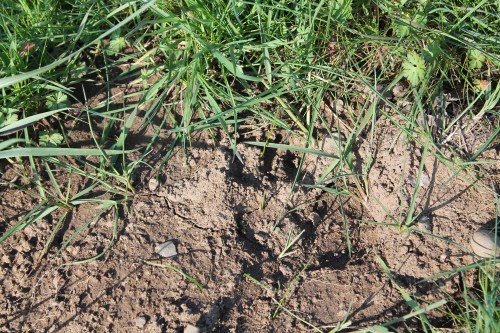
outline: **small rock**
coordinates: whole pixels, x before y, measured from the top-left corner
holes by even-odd
[[[143,316],[138,316],[136,319],[136,327],[140,328],[144,327],[147,321],[147,319]]]
[[[190,324],[187,324],[187,325],[184,330],[184,333],[199,333],[200,331],[201,330],[197,327]]]
[[[344,104],[343,100],[338,99],[334,101],[334,110],[340,112],[344,110]]]
[[[169,258],[173,257],[177,255],[177,250],[175,245],[173,241],[168,241],[163,243],[156,246],[155,251],[157,254],[164,258]]]
[[[159,183],[155,178],[151,178],[153,179],[150,179],[148,184],[150,191],[155,191],[158,187]]]
[[[425,187],[429,185],[430,185],[431,181],[430,177],[425,173],[424,172],[421,176],[420,182],[420,186]]]
[[[480,229],[474,233],[470,241],[473,252],[477,255],[484,258],[491,258],[500,255],[500,236],[496,235],[494,230],[490,230]]]
[[[447,251],[445,251],[445,252],[441,254],[439,260],[441,263],[445,263],[446,262],[448,258],[450,253]]]

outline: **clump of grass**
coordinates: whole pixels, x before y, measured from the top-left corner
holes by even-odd
[[[464,282],[463,287],[462,297],[454,300],[453,304],[446,311],[454,326],[462,328],[468,332],[498,332],[500,329],[500,277],[499,266],[500,260],[497,258],[484,259],[466,268],[466,270],[475,270],[476,280],[474,287],[469,287]],[[498,230],[499,225],[498,214],[500,211],[500,202],[497,197],[496,204],[497,215],[495,223],[495,230]],[[453,274],[457,272],[449,272]]]
[[[135,164],[124,164],[120,171],[113,163],[113,156],[125,156],[130,152],[122,147],[111,149],[108,143],[98,140],[92,128],[90,117],[110,117],[88,109],[82,110],[87,118],[76,119],[88,125],[88,130],[95,145],[87,147],[70,146],[68,120],[74,119],[71,103],[79,102],[73,94],[75,86],[89,80],[86,76],[104,70],[96,67],[96,59],[116,55],[119,48],[114,41],[121,37],[115,34],[122,27],[133,28],[134,24],[129,24],[150,6],[152,2],[139,9],[133,1],[123,5],[121,1],[107,2],[76,2],[69,4],[50,1],[7,1],[0,4],[0,60],[0,88],[2,92],[0,104],[0,158],[18,170],[19,175],[27,186],[11,185],[38,199],[39,203],[0,237],[0,241],[51,214],[61,216],[46,244],[43,255],[48,252],[51,242],[73,208],[85,203],[94,204],[95,209],[102,210],[99,216],[106,212],[113,211],[116,217],[110,246],[116,237],[118,207],[133,190],[130,181],[130,170]],[[87,180],[88,187],[75,193],[70,179],[76,174]],[[67,243],[86,228],[71,234],[58,253]],[[97,163],[79,159],[97,155]]]
[[[500,309],[499,305],[500,295],[500,283],[499,272],[495,265],[490,262],[485,262],[484,264],[477,267],[477,288],[471,289],[464,285],[464,289],[462,301],[457,303],[454,308],[459,310],[449,313],[449,317],[453,319],[455,327],[462,327],[469,332],[498,332],[500,329]]]

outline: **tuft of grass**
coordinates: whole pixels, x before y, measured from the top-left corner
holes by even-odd
[[[25,185],[9,184],[19,190],[38,199],[39,203],[25,214],[23,218],[12,226],[0,237],[0,241],[49,215],[60,215],[59,219],[48,238],[38,262],[49,252],[52,242],[74,208],[82,204],[91,204],[99,213],[66,239],[56,253],[65,248],[74,237],[84,231],[104,213],[113,212],[115,218],[110,242],[103,252],[94,257],[78,262],[82,263],[98,259],[109,250],[117,235],[118,208],[134,190],[130,180],[135,162],[117,166],[113,161],[119,155],[124,160],[133,150],[110,146],[105,140],[98,140],[91,124],[100,118],[109,119],[111,115],[87,108],[78,110],[72,104],[87,104],[74,95],[76,87],[92,82],[91,76],[107,70],[95,65],[103,58],[113,56],[124,46],[114,43],[121,28],[131,29],[138,23],[138,19],[155,1],[151,1],[140,6],[140,2],[104,1],[62,3],[58,1],[8,1],[0,3],[0,90],[2,94],[0,101],[0,159],[17,170]],[[71,143],[71,129],[66,124],[74,120],[86,125],[93,144],[83,147]],[[72,186],[73,175],[79,175],[88,185],[77,193]],[[75,109],[81,115],[86,115],[87,119],[74,116]]]
[[[452,318],[455,327],[462,327],[469,332],[498,332],[500,329],[500,308],[499,304],[500,296],[500,285],[498,269],[495,264],[490,261],[478,266],[477,269],[477,288],[469,288],[464,285],[464,290],[461,301],[455,302],[455,306],[451,308],[456,310],[448,313],[449,317]]]

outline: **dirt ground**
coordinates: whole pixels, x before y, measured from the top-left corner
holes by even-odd
[[[422,279],[469,264],[475,261],[468,248],[471,233],[495,219],[494,197],[484,184],[492,183],[479,172],[469,177],[457,177],[430,152],[426,152],[424,173],[416,202],[418,221],[410,230],[402,231],[393,225],[405,220],[413,193],[420,160],[424,153],[419,146],[406,143],[395,124],[380,118],[372,146],[364,139],[355,144],[356,163],[360,169],[371,161],[371,167],[361,186],[367,189],[366,198],[332,194],[310,187],[334,161],[324,157],[307,156],[303,176],[293,185],[300,158],[299,154],[270,149],[261,157],[261,148],[241,143],[236,146],[245,163],[237,161],[227,140],[216,146],[209,138],[198,137],[185,157],[178,149],[161,173],[159,185],[150,183],[152,172],[143,171],[135,181],[137,192],[119,214],[118,237],[111,249],[99,260],[83,265],[64,265],[75,260],[91,257],[105,249],[112,234],[113,215],[104,215],[92,224],[56,257],[52,258],[61,242],[97,213],[86,204],[77,207],[46,258],[36,263],[57,218],[45,218],[0,243],[1,277],[0,332],[196,332],[189,324],[205,332],[312,332],[306,321],[326,332],[344,319],[350,320],[354,329],[394,319],[412,311],[397,288],[407,291],[423,306],[429,302],[459,295],[463,282],[470,287],[475,283],[473,273],[453,274],[421,283]],[[2,234],[39,201],[6,185],[0,185],[0,230]],[[173,258],[159,258],[154,247],[169,240],[174,242],[178,255]],[[288,234],[293,229],[295,235],[304,230],[301,238],[284,258],[280,259]],[[319,148],[335,154],[335,145],[332,139],[320,133]],[[428,317],[439,327],[450,327],[440,311],[433,311]],[[175,266],[200,283],[202,290],[173,269],[151,265],[151,263]],[[482,157],[498,163],[500,155],[493,148]],[[417,331],[417,320],[411,319],[405,323]],[[338,179],[324,185],[335,191]],[[4,164],[2,174],[8,177],[11,166]],[[386,263],[394,280],[385,272],[380,260]],[[162,156],[164,151],[157,149],[152,156]],[[285,309],[276,309],[280,299]],[[499,173],[491,166],[490,175]],[[352,193],[356,194],[356,187],[351,184]]]

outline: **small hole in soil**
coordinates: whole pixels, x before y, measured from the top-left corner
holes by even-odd
[[[288,179],[292,180],[294,179],[297,172],[297,168],[295,164],[297,157],[289,151],[282,157],[282,159],[284,171]]]
[[[327,252],[320,256],[319,261],[319,268],[327,267],[336,269],[340,269],[345,268],[350,259],[349,256],[348,251],[342,251],[338,252]]]

